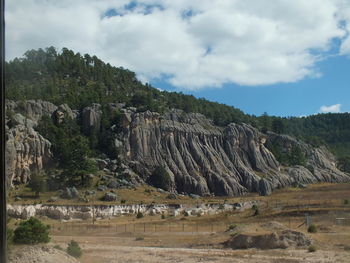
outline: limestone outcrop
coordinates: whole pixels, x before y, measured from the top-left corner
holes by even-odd
[[[206,215],[204,214],[212,215],[228,211],[234,211],[241,212],[252,207],[257,202],[253,201],[249,201],[245,202],[232,204],[209,204],[191,205],[152,204],[148,205],[144,204],[116,205],[96,205],[92,206],[86,205],[49,205],[45,204],[29,205],[7,205],[7,211],[9,216],[15,218],[26,219],[32,216],[45,216],[52,219],[64,220],[87,219],[95,218],[98,219],[109,218],[126,215],[135,215],[139,212],[145,215],[162,215],[160,214],[175,216],[182,214],[186,214],[190,216]]]
[[[111,144],[118,148],[118,154],[113,161],[100,160],[98,164],[101,169],[115,173],[126,172],[125,178],[131,178],[137,183],[146,182],[157,166],[164,166],[171,178],[171,192],[203,195],[233,196],[256,191],[262,195],[269,195],[274,189],[289,186],[298,183],[304,184],[320,182],[350,182],[350,176],[340,171],[336,168],[334,156],[324,147],[316,148],[289,136],[270,133],[264,134],[248,124],[243,124],[232,123],[224,127],[215,126],[211,121],[201,114],[184,112],[179,110],[172,110],[164,114],[149,111],[143,112],[137,112],[136,108],[127,107],[123,104],[110,104],[110,110],[121,111],[121,117],[117,123],[113,123],[109,130],[115,135],[111,137]],[[98,134],[102,113],[102,107],[98,104],[93,104],[79,111],[70,109],[68,105],[55,106],[51,103],[38,100],[21,102],[7,101],[6,108],[8,112],[7,129],[7,175],[11,183],[24,183],[28,181],[31,171],[35,169],[41,170],[51,158],[50,142],[41,136],[35,129],[38,122],[44,115],[52,117],[58,122],[67,117],[79,120],[86,134]],[[272,144],[277,143],[282,146],[283,151],[289,152],[296,144],[305,154],[306,160],[306,166],[282,167],[265,145],[267,141]]]
[[[273,189],[289,186],[296,182],[302,183],[329,182],[350,182],[350,177],[336,168],[334,158],[331,153],[324,148],[314,148],[289,136],[279,135],[270,133],[266,135],[261,133],[251,125],[233,123],[223,128],[215,126],[201,114],[189,114],[176,110],[163,115],[147,111],[148,112],[137,113],[126,109],[121,123],[123,132],[117,137],[122,142],[124,162],[128,164],[137,174],[142,175],[145,180],[157,166],[165,166],[172,179],[173,189],[179,192],[191,193],[206,195],[213,193],[217,195],[239,195],[249,192],[258,192],[263,195],[269,195]],[[273,155],[264,145],[267,140],[282,141],[284,148],[288,151],[293,144],[298,144],[306,154],[308,169],[302,166],[291,167],[283,170]]]
[[[7,123],[6,128],[6,150],[5,154],[6,162],[6,176],[9,185],[27,183],[30,179],[31,172],[35,171],[39,171],[43,169],[44,165],[49,163],[52,157],[50,149],[52,144],[33,129],[34,124],[33,121],[17,113],[11,121],[12,123]]]

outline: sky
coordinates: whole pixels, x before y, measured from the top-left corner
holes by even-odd
[[[6,60],[23,56],[26,50],[53,46],[59,49],[66,47],[82,54],[95,55],[114,66],[127,68],[135,72],[140,80],[162,90],[177,91],[234,106],[249,114],[260,115],[266,112],[270,115],[285,116],[301,116],[329,112],[350,112],[350,0],[214,0],[141,0],[137,1],[121,0],[17,0],[7,1],[5,10],[6,34]]]

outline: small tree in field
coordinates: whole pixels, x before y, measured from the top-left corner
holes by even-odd
[[[31,180],[28,185],[30,189],[34,192],[36,197],[39,197],[41,192],[44,192],[46,189],[46,182],[45,178],[41,175],[37,174],[33,174],[31,177]]]
[[[34,217],[32,217],[26,221],[22,221],[19,225],[14,231],[13,242],[19,244],[30,244],[47,243],[50,241],[49,232],[49,227],[48,225],[44,225],[40,220]]]
[[[82,253],[81,249],[79,245],[76,241],[72,240],[71,241],[68,245],[67,249],[67,253],[72,256],[77,258],[81,257]]]

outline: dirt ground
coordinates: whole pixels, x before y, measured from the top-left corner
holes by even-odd
[[[170,262],[185,263],[206,262],[227,263],[225,262],[263,263],[272,262],[276,263],[317,262],[350,262],[350,252],[342,251],[337,251],[319,250],[313,253],[308,252],[306,249],[284,249],[262,250],[255,249],[239,250],[208,248],[177,248],[151,247],[140,245],[130,244],[135,238],[116,237],[118,238],[88,237],[61,236],[55,238],[55,243],[61,244],[66,243],[71,239],[77,240],[81,245],[84,252],[83,257],[79,260],[83,263],[93,263],[97,262],[106,263],[159,263]],[[209,238],[204,236],[202,238]]]
[[[315,262],[339,262],[350,263],[350,221],[340,221],[344,224],[338,224],[336,218],[350,218],[350,205],[344,203],[345,199],[350,199],[350,184],[321,184],[309,186],[305,189],[282,189],[275,192],[270,197],[259,197],[260,215],[254,217],[252,209],[241,212],[226,212],[218,215],[185,217],[184,215],[162,219],[160,216],[147,216],[137,220],[135,216],[124,216],[96,221],[94,225],[90,222],[85,221],[73,222],[61,222],[42,218],[46,223],[51,225],[52,245],[58,245],[65,248],[70,240],[78,241],[83,250],[83,256],[78,260],[82,263],[156,263],[173,262],[183,263],[206,262],[278,263]],[[282,228],[301,232],[312,238],[316,252],[308,252],[308,247],[281,249],[271,249],[265,250],[253,249],[237,250],[224,247],[223,242],[227,241],[233,234],[240,233],[255,235],[274,232]],[[308,233],[304,223],[306,214],[311,216],[312,223],[317,226],[317,233]],[[232,231],[227,231],[230,224],[235,224],[236,228]],[[243,197],[239,200],[248,200],[253,197]],[[215,201],[224,203],[223,199]]]

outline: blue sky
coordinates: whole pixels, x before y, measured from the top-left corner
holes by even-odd
[[[250,114],[260,115],[266,111],[269,115],[288,116],[301,116],[324,112],[341,112],[350,111],[349,93],[350,45],[350,0],[274,0],[194,0],[190,1],[182,0],[60,0],[17,0],[7,2],[5,13],[6,27],[6,60],[22,56],[26,50],[54,46],[59,50],[64,46],[77,52],[95,55],[115,66],[121,66],[136,72],[139,79],[163,90],[177,91],[234,106]]]
[[[226,84],[221,88],[211,88],[195,91],[191,91],[181,90],[183,93],[205,98],[209,100],[227,104],[238,108],[249,114],[253,114],[258,116],[266,112],[270,115],[281,116],[285,117],[292,116],[300,116],[316,114],[321,112],[321,106],[330,106],[340,104],[340,112],[350,112],[350,59],[345,56],[335,56],[318,63],[317,66],[323,75],[317,78],[309,78],[298,81],[294,83],[257,86],[242,86],[234,84]],[[178,91],[179,89],[163,81],[154,81],[150,83],[155,87],[170,91]]]

